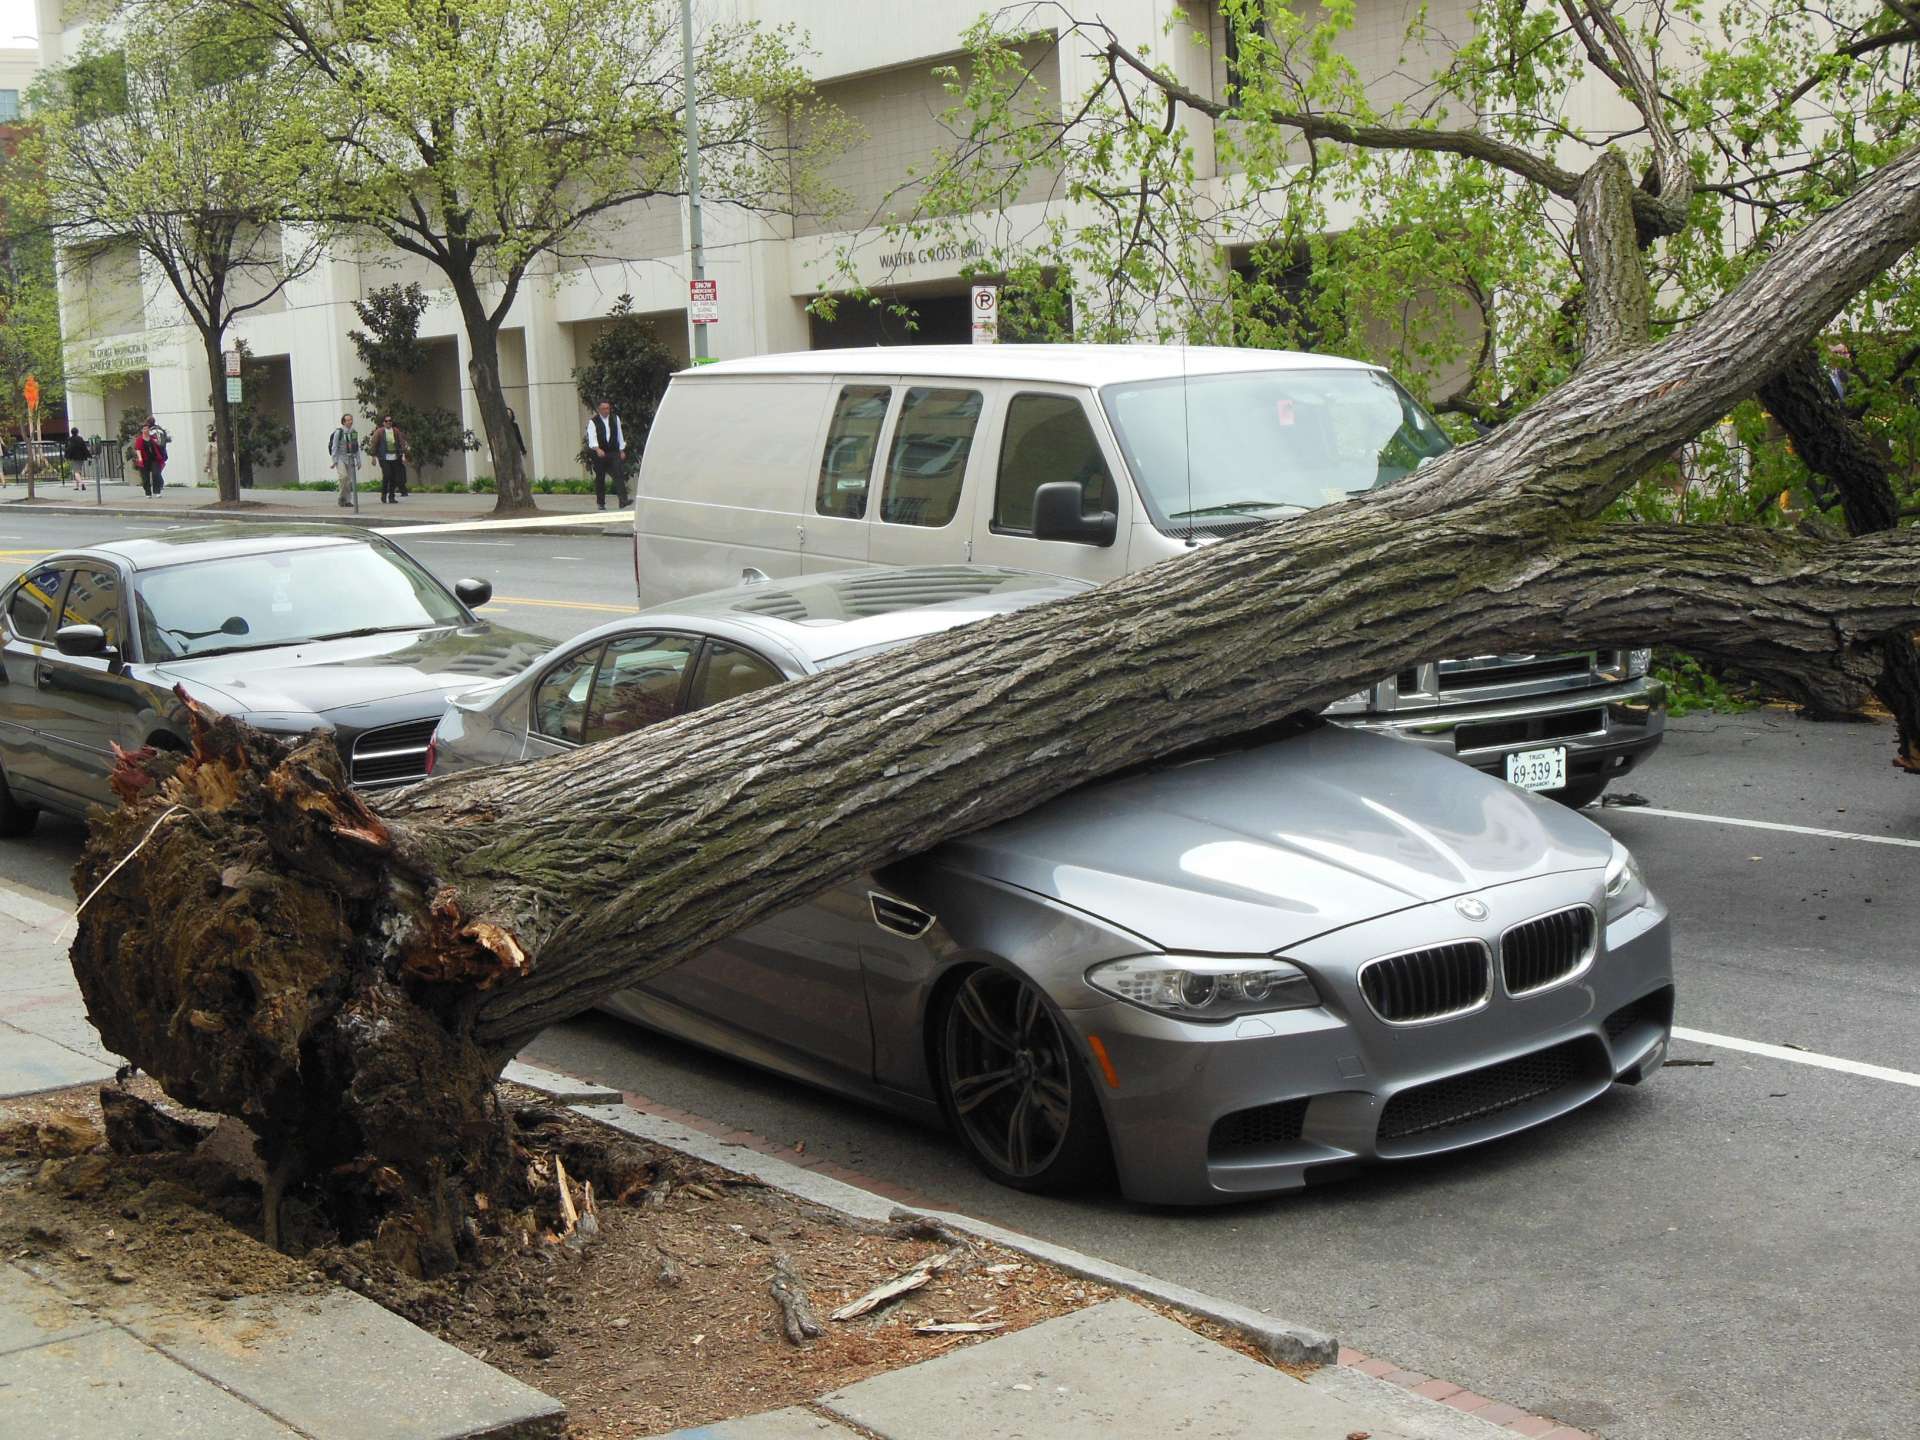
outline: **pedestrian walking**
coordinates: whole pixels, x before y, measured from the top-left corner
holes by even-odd
[[[405,470],[411,458],[406,436],[395,424],[391,415],[385,415],[368,439],[368,447],[380,465],[382,474],[382,503],[394,503],[407,494]]]
[[[93,453],[84,436],[78,430],[70,430],[64,448],[64,455],[71,468],[71,481],[73,488],[83,491],[87,488],[84,467],[92,458]]]
[[[585,442],[592,460],[596,500],[599,510],[606,510],[606,483],[611,478],[617,494],[619,506],[624,509],[629,504],[626,478],[627,442],[621,420],[613,411],[610,402],[601,400],[586,425]]]
[[[204,482],[209,486],[218,489],[218,460],[217,425],[210,424],[207,428],[202,470]]]
[[[524,458],[528,453],[526,444],[514,410],[508,406],[507,416],[512,434],[519,453]]]
[[[154,417],[148,416],[134,440],[133,445],[135,466],[141,478],[143,493],[150,498],[157,497],[164,491],[164,468],[168,460],[167,434]]]
[[[354,415],[350,413],[342,415],[340,424],[330,437],[328,445],[329,457],[337,479],[338,503],[343,509],[354,505],[357,483],[357,474],[361,461],[361,440],[355,427]]]

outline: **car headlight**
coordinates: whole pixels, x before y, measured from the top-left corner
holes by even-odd
[[[1605,892],[1608,922],[1616,920],[1647,902],[1650,894],[1643,875],[1631,852],[1616,840],[1605,876]]]
[[[1285,961],[1245,957],[1224,958],[1177,955],[1144,955],[1104,962],[1089,969],[1086,978],[1095,988],[1155,1012],[1189,1020],[1220,1021],[1244,1015],[1313,1006],[1321,1003],[1309,977],[1297,967]]]
[[[1650,669],[1653,652],[1649,647],[1642,649],[1632,649],[1627,652],[1627,678],[1638,678],[1646,675]]]

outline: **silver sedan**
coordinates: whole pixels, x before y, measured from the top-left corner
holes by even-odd
[[[790,1076],[951,1125],[987,1174],[1023,1189],[1063,1189],[1114,1172],[1125,1195],[1147,1202],[1206,1203],[1294,1187],[1361,1162],[1432,1155],[1524,1130],[1656,1073],[1665,1055],[1674,1006],[1667,917],[1623,847],[1577,813],[1404,742],[1303,719],[1102,782],[878,872],[745,930],[609,1003],[615,1013]],[[517,680],[455,701],[433,741],[435,773],[554,754],[939,630],[1085,588],[1078,582],[994,568],[945,567],[819,575],[716,592],[599,628],[562,645]]]

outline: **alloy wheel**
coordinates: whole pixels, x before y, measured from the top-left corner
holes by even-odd
[[[954,1117],[972,1146],[992,1166],[1019,1180],[1036,1179],[1052,1166],[1066,1146],[1073,1117],[1075,1064],[1065,1037],[1035,989],[1024,981],[994,969],[979,969],[964,978],[947,1008],[943,1058],[944,1078]]]

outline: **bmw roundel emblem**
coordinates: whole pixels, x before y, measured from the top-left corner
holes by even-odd
[[[1477,921],[1485,919],[1489,914],[1488,906],[1481,900],[1469,897],[1456,900],[1456,909],[1466,919]]]

